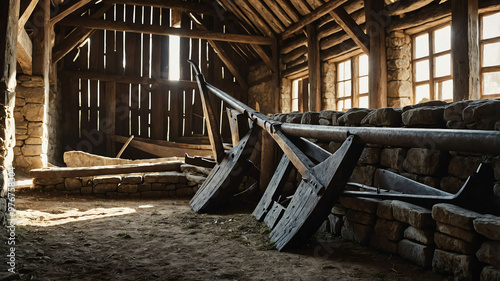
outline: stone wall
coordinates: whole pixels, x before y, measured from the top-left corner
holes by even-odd
[[[263,62],[258,64],[250,67],[249,76],[248,83],[249,81],[248,98],[248,105],[252,108],[257,109],[261,112],[265,114],[274,113],[273,104],[271,99],[273,91],[272,79],[271,74],[272,76],[271,70]]]
[[[18,84],[16,88],[16,103],[14,112],[16,131],[16,145],[14,149],[14,166],[18,171],[27,172],[32,169],[46,167],[47,165],[48,140],[47,119],[46,114],[47,108],[45,94],[44,81],[42,77],[36,76],[20,75],[18,78]]]
[[[387,63],[387,71],[388,79],[387,92],[388,106],[395,107],[402,107],[412,103],[412,91],[413,93],[412,85],[411,42],[411,37],[408,35],[401,31],[397,31],[390,33],[387,37],[386,47]]]
[[[61,114],[63,110],[62,108],[61,97],[60,93],[56,85],[51,85],[49,93],[48,110],[47,129],[49,138],[48,139],[48,147],[47,156],[48,162],[53,164],[58,165],[62,163],[62,156],[61,129],[62,131],[61,122]]]

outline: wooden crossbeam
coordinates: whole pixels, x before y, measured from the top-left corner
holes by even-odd
[[[266,45],[271,45],[271,38],[262,36],[238,34],[232,34],[202,30],[190,30],[160,26],[146,25],[135,23],[129,23],[79,17],[74,17],[70,18],[66,18],[59,23],[67,26],[75,26],[98,30],[111,30],[128,32],[152,34],[157,35],[173,35],[183,37],[202,39],[208,40],[232,42],[253,44]]]
[[[215,10],[213,6],[207,4],[183,1],[175,0],[171,0],[167,1],[163,0],[104,0],[103,2],[110,4],[121,4],[141,6],[149,6],[158,8],[171,9],[184,12],[190,12],[203,14],[208,15],[215,15]]]
[[[77,46],[81,44],[91,36],[94,30],[92,29],[82,27],[78,27],[73,29],[69,35],[60,43],[53,48],[52,59],[53,63],[57,62],[61,59]],[[92,18],[99,18],[103,16],[105,12],[109,10],[112,6],[112,4],[105,4],[94,13],[89,16]]]
[[[334,9],[348,1],[346,0],[333,0],[321,6],[313,11],[296,23],[288,27],[282,34],[282,40],[286,39],[292,36],[296,32],[300,30],[307,25],[315,21],[321,17],[327,14]]]
[[[369,43],[370,39],[361,28],[346,11],[343,7],[339,7],[330,12],[330,14],[334,19],[337,23],[366,54],[369,54]]]
[[[18,26],[18,33],[23,29],[25,25],[39,1],[40,0],[23,0],[21,3],[21,7],[20,9],[21,13],[19,17]]]
[[[17,41],[17,61],[21,67],[24,74],[31,75],[32,73],[32,43],[27,33],[24,28],[19,30]]]
[[[73,1],[73,4],[68,6],[50,19],[50,24],[53,25],[57,23],[64,18],[74,12],[87,4],[93,0],[80,0],[78,1]]]

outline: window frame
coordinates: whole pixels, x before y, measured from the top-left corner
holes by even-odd
[[[492,43],[500,43],[500,36],[492,38],[486,39],[482,39],[483,35],[483,17],[488,16],[494,14],[500,13],[500,11],[493,11],[479,14],[479,32],[478,36],[479,40],[479,68],[480,98],[483,99],[500,98],[500,92],[496,94],[492,94],[486,95],[483,94],[483,89],[484,73],[496,72],[500,72],[500,65],[492,66],[488,66],[484,67],[482,66],[484,53],[483,50],[484,45]]]
[[[421,85],[429,84],[429,100],[443,100],[442,97],[436,97],[436,90],[435,92],[436,83],[443,82],[449,80],[453,81],[453,59],[451,53],[451,45],[449,50],[443,51],[436,53],[434,51],[434,32],[445,27],[450,26],[451,28],[451,22],[438,25],[421,32],[412,35],[412,56],[411,60],[412,72],[412,104],[416,104],[416,88]],[[433,77],[436,71],[435,66],[435,58],[450,54],[450,75],[443,76],[439,77]],[[416,52],[416,38],[425,34],[427,34],[429,39],[428,42],[428,55],[420,58],[415,58]],[[416,63],[426,60],[430,61],[429,62],[429,79],[417,82],[416,79]]]
[[[359,97],[369,97],[369,92],[361,94],[359,91],[360,87],[360,78],[367,77],[370,75],[368,74],[359,76],[359,58],[367,54],[360,54],[337,62],[336,63],[335,91],[335,106],[337,110],[342,110],[338,106],[338,102],[344,100],[351,99],[351,107],[349,108],[354,108],[359,107]],[[340,81],[339,78],[339,65],[346,62],[350,60],[351,68],[351,78]],[[351,81],[351,91],[350,96],[339,97],[339,83],[346,81]]]
[[[310,106],[310,88],[309,77],[306,76],[295,79],[292,80],[291,106],[290,108],[292,112],[296,110],[293,107],[294,93],[293,95],[294,87],[293,85],[296,81],[298,84],[297,90],[297,94],[298,106],[297,111],[304,112],[310,111],[309,110]]]

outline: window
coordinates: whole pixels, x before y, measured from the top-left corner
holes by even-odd
[[[309,82],[308,78],[299,78],[301,79],[293,80],[292,83],[292,111],[298,111],[305,112],[309,111],[309,105],[310,101],[309,96]]]
[[[500,97],[500,17],[500,12],[482,15],[480,17],[480,80],[481,98],[496,98]]]
[[[345,111],[353,107],[360,107],[367,108],[369,107],[368,88],[368,55],[361,55],[339,63],[337,65],[337,96],[336,98],[337,110]]]
[[[430,100],[440,100],[451,101],[453,98],[453,84],[452,75],[451,52],[451,24],[443,27],[439,27],[418,35],[413,38],[413,78],[414,92],[413,99],[414,103],[418,103]]]

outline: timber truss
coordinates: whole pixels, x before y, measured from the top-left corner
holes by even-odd
[[[270,135],[284,153],[265,191],[253,213],[256,219],[264,222],[272,229],[269,237],[279,251],[305,241],[311,237],[327,217],[331,209],[341,196],[366,197],[401,200],[429,207],[434,204],[448,202],[480,212],[491,212],[494,179],[491,165],[483,162],[474,174],[470,176],[458,194],[451,194],[422,184],[385,170],[378,170],[379,188],[370,187],[348,182],[366,143],[374,143],[406,147],[428,147],[431,142],[435,149],[489,153],[500,152],[500,132],[488,131],[441,130],[394,128],[353,128],[290,124],[284,124],[267,117],[207,83],[194,62],[189,61],[194,68],[202,99],[209,137],[216,164],[211,173],[190,202],[192,209],[197,212],[207,212],[224,206],[237,192],[242,180],[255,166],[248,160],[256,146],[259,133]],[[234,109],[228,111],[233,136],[242,136],[230,151],[225,151],[220,136],[210,98],[212,93]],[[293,166],[303,176],[292,197],[281,196],[283,189]],[[302,137],[344,141],[339,150],[332,154]],[[356,187],[360,191],[346,191],[345,186]]]

